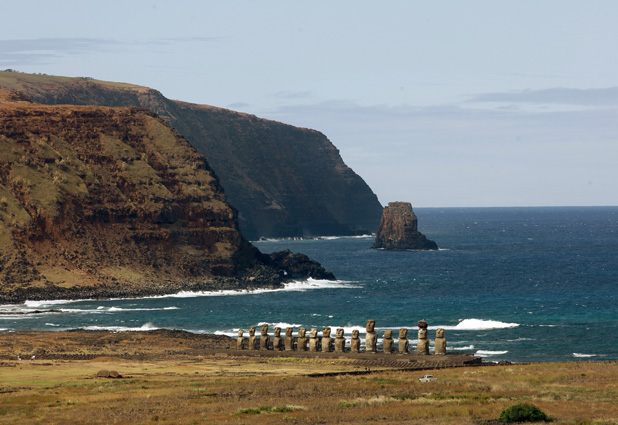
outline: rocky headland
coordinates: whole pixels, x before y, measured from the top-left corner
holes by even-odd
[[[261,237],[306,237],[373,233],[378,226],[382,208],[376,196],[362,179],[344,163],[335,146],[321,132],[292,126],[221,108],[170,100],[156,90],[134,85],[99,81],[86,78],[70,78],[0,71],[0,88],[18,89],[27,94],[33,101],[46,104],[61,104],[144,107],[154,112],[185,137],[205,157],[218,176],[231,204],[238,209],[239,226],[245,237],[253,241]]]
[[[305,270],[307,278],[321,267],[310,261],[303,267],[299,258],[289,271],[280,260],[262,254],[244,238],[238,228],[236,210],[229,204],[218,179],[204,157],[164,121],[145,108],[54,105],[33,104],[22,92],[0,89],[0,303],[20,302],[26,299],[99,298],[166,294],[181,290],[237,289],[255,287],[276,287]],[[335,278],[324,273],[322,278]]]
[[[409,202],[391,202],[384,208],[379,228],[372,248],[376,249],[397,250],[437,250],[438,246],[435,242],[426,238],[423,234],[418,231],[418,220]]]

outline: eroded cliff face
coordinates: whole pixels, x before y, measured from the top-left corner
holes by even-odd
[[[112,108],[93,106],[51,106],[30,103],[21,93],[0,89],[0,302],[17,302],[25,299],[123,296],[168,293],[182,289],[208,289],[280,285],[282,272],[264,263],[264,256],[243,238],[237,227],[236,212],[227,202],[218,180],[203,157],[180,135],[151,112],[140,108]]]
[[[231,204],[238,208],[240,227],[246,238],[333,235],[347,235],[375,232],[381,216],[382,208],[376,196],[362,179],[342,161],[338,151],[324,135],[317,131],[295,127],[220,108],[168,100],[157,91],[143,87],[82,79],[0,72],[0,86],[22,90],[35,101],[50,104],[70,104],[114,106],[138,106],[147,108],[156,113],[187,138],[196,149],[205,156],[219,177]]]

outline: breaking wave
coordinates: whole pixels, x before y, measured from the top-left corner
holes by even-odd
[[[156,330],[160,328],[154,326],[152,323],[148,322],[140,327],[135,327],[113,326],[96,326],[96,325],[84,327],[83,330],[101,330],[117,332],[130,331],[143,331]]]
[[[470,319],[464,319],[460,321],[457,325],[453,326],[444,326],[443,329],[460,330],[483,330],[500,329],[513,328],[521,325],[517,323],[510,323],[491,320],[487,320],[477,319],[472,318]]]
[[[311,278],[303,281],[296,281],[285,283],[283,288],[265,288],[255,289],[233,290],[205,291],[199,291],[195,292],[189,291],[182,291],[175,294],[157,296],[148,298],[186,298],[199,297],[222,296],[249,295],[277,292],[302,292],[315,289],[351,289],[360,288],[360,286],[349,282],[341,281],[320,280]]]
[[[475,354],[475,356],[485,357],[497,355],[503,355],[508,353],[508,351],[497,351],[481,350],[477,350]]]

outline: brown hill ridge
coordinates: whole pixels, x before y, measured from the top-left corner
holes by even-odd
[[[296,127],[225,109],[170,100],[156,90],[128,84],[113,83],[83,78],[70,78],[2,71],[0,75],[0,88],[18,89],[27,94],[33,101],[48,104],[66,104],[144,107],[154,112],[187,138],[197,151],[205,156],[220,179],[231,204],[239,210],[239,226],[246,238],[336,235],[349,235],[375,232],[379,224],[382,208],[376,196],[362,179],[344,163],[335,146],[320,132]]]
[[[278,286],[282,283],[283,270],[244,239],[237,227],[236,212],[227,202],[218,180],[205,159],[181,136],[151,112],[140,108],[113,108],[93,106],[51,106],[30,103],[22,93],[0,89],[0,303],[37,299],[123,296],[163,294],[185,289],[241,288],[255,286]],[[313,262],[307,262],[310,272],[319,274],[324,271]]]

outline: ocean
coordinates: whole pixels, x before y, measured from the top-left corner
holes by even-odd
[[[344,328],[348,339],[353,329],[360,329],[362,339],[367,319],[374,319],[380,339],[385,329],[391,329],[396,340],[399,328],[406,326],[411,346],[415,348],[418,319],[429,323],[429,336],[432,340],[438,327],[444,328],[448,352],[471,352],[489,361],[525,362],[618,360],[618,207],[552,207],[548,208],[418,208],[419,230],[439,245],[439,251],[387,251],[370,249],[373,237],[332,237],[304,240],[270,240],[254,242],[261,251],[270,252],[286,249],[307,254],[320,262],[337,276],[338,282],[312,281],[288,283],[284,289],[247,292],[181,293],[163,297],[132,299],[61,301],[29,301],[24,304],[0,306],[0,331],[89,329],[132,330],[136,331],[163,328],[236,336],[237,330],[268,323],[272,327],[318,327]],[[31,311],[37,309],[58,309],[63,312],[25,315],[8,315],[1,312]]]

